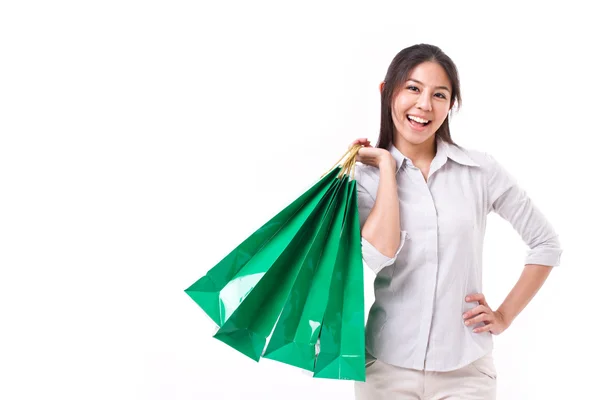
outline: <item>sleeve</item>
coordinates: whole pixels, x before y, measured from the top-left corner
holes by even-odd
[[[399,248],[393,257],[389,257],[383,254],[374,246],[370,243],[361,235],[362,252],[363,262],[365,264],[377,274],[384,268],[394,263],[403,247],[406,239],[407,234],[406,231],[401,231],[401,240]],[[361,231],[374,205],[375,200],[357,180],[358,203],[360,226]]]
[[[514,177],[490,155],[486,154],[490,162],[488,174],[488,212],[493,211],[509,222],[518,233],[529,248],[525,258],[525,264],[536,264],[550,266],[559,266],[562,252],[561,246],[557,234],[549,222],[528,196],[525,190],[519,187]]]

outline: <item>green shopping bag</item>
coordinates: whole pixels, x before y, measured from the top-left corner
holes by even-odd
[[[256,266],[266,268],[286,247],[308,217],[318,202],[332,185],[336,182],[336,171],[333,170],[302,195],[255,232],[231,252],[205,275],[189,287],[185,291],[207,314],[217,325],[221,326],[262,276],[259,271],[245,276],[239,272],[251,261]]]
[[[355,182],[349,180],[348,173],[354,169],[355,156],[361,146],[354,146],[342,158],[348,157],[341,167],[335,167],[313,187],[246,240],[185,292],[221,327],[214,337],[258,361],[261,355],[309,370],[315,370],[318,377],[364,380],[364,307],[359,225]],[[315,347],[320,339],[321,351],[318,358]],[[362,375],[355,370],[362,358]],[[263,349],[271,332],[269,344],[264,354]]]
[[[282,311],[281,316],[273,333],[263,357],[276,360],[314,372],[316,357],[315,347],[321,330],[321,325],[329,297],[329,292],[339,247],[347,199],[348,180],[344,177],[341,181],[340,190],[334,202],[324,217],[324,223],[315,240],[318,245],[314,246],[314,258],[304,265],[294,284],[294,287]]]
[[[289,245],[273,263],[269,265],[257,263],[252,264],[268,269],[245,298],[223,324],[214,337],[226,343],[254,360],[259,361],[264,349],[268,337],[272,331],[281,313],[285,303],[303,266],[314,247],[315,232],[318,232],[323,222],[322,216],[326,211],[343,181],[337,181],[320,200],[314,210],[291,240]],[[251,272],[246,265],[239,273],[245,275]]]
[[[346,209],[345,226],[342,230],[339,250],[331,283],[327,308],[322,324],[320,336],[320,350],[317,357],[314,376],[322,378],[345,379],[360,381],[365,381],[365,344],[364,307],[364,288],[360,230],[357,198],[356,181],[352,181],[349,186],[350,198]]]

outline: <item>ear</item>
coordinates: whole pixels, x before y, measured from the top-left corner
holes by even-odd
[[[382,81],[379,86],[380,93],[382,93],[384,88],[385,82],[386,81]]]

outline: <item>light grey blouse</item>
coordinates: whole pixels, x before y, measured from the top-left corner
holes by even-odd
[[[371,244],[362,237],[363,262],[377,274],[374,285],[375,301],[370,310],[366,330],[366,347],[370,354],[386,363],[407,368],[434,371],[446,371],[460,368],[483,356],[494,348],[490,332],[473,333],[473,328],[483,325],[465,326],[462,314],[476,305],[465,301],[466,294],[482,292],[482,252],[487,216],[492,210],[510,223],[529,247],[524,264],[559,265],[562,250],[554,229],[511,175],[489,154],[452,145],[438,139],[436,154],[431,164],[427,183],[419,169],[394,146],[389,149],[397,164],[397,180],[401,225],[401,244],[395,256],[390,258],[382,254]],[[379,182],[379,168],[357,163],[355,177],[357,183],[361,229],[375,203]]]

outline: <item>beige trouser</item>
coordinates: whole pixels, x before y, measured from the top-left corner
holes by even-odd
[[[374,359],[367,354],[366,382],[355,382],[355,395],[357,400],[403,400],[407,399],[424,400],[496,400],[496,372],[491,351],[485,356],[458,370],[443,372],[423,371],[393,366]]]

